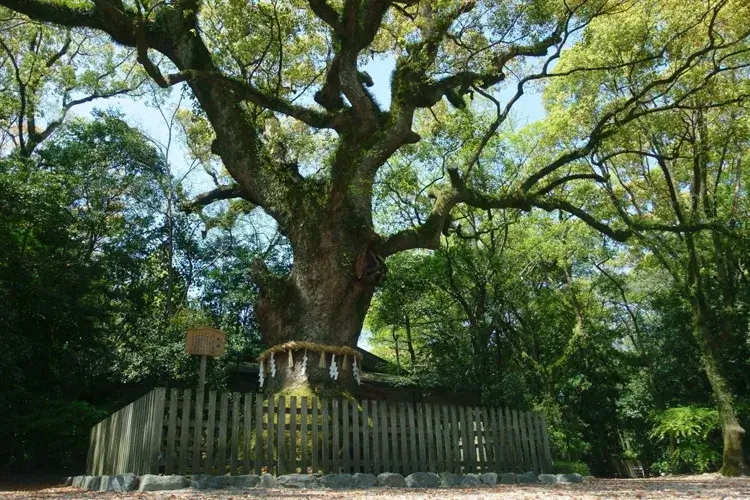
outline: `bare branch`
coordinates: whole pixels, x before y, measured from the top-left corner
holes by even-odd
[[[347,124],[347,116],[342,113],[324,113],[299,105],[295,105],[280,97],[263,92],[251,84],[214,71],[204,71],[186,70],[181,73],[181,79],[217,84],[233,92],[241,100],[246,100],[261,107],[296,119],[314,128],[325,128],[338,129]]]
[[[66,38],[64,43],[60,50],[51,56],[46,62],[46,67],[50,68],[61,58],[67,53],[71,45],[72,41],[70,31],[66,31]]]
[[[419,248],[435,249],[439,247],[443,227],[453,207],[462,200],[458,192],[449,192],[439,195],[430,214],[426,219],[424,223],[416,227],[404,229],[386,238],[377,248],[377,252],[384,257],[389,256],[402,251]]]
[[[465,170],[467,177],[479,160],[482,153],[487,144],[504,120],[500,102],[491,95],[475,85],[473,88],[481,95],[494,103],[496,110],[496,118],[485,133],[482,138],[474,153],[468,162]]]
[[[35,130],[29,133],[29,142],[27,147],[30,153],[41,143],[44,141],[62,125],[69,111],[76,106],[96,100],[101,99],[105,99],[122,95],[128,94],[136,90],[140,84],[130,88],[121,89],[109,92],[97,93],[65,103],[63,106],[61,115],[56,119],[50,122],[43,131],[39,132]]]
[[[242,198],[243,194],[241,188],[236,184],[232,184],[218,187],[210,191],[201,194],[189,201],[184,202],[181,204],[181,208],[184,212],[189,213],[199,212],[201,210],[205,207],[217,201],[226,200],[237,198]]]

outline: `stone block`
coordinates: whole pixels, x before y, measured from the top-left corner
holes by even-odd
[[[276,479],[273,475],[266,473],[261,476],[259,486],[260,488],[273,489],[278,488],[278,483]]]
[[[184,489],[190,486],[190,481],[185,476],[175,475],[164,476],[148,474],[140,477],[138,491],[164,491]]]
[[[189,476],[190,487],[197,490],[202,490],[209,489],[213,487],[212,483],[215,477],[211,475],[201,474],[197,474]]]
[[[308,489],[318,487],[317,479],[313,475],[305,474],[289,474],[287,475],[283,475],[276,478],[277,483],[280,487],[300,489]]]
[[[127,492],[134,491],[138,488],[139,478],[132,473],[125,473],[127,474],[122,474],[111,476],[109,478],[107,491],[122,492]]]
[[[528,473],[517,474],[516,479],[517,483],[522,484],[533,484],[538,483],[538,479],[536,475],[531,472],[526,472]]]
[[[361,473],[356,473],[353,475],[354,485],[355,488],[372,488],[377,486],[377,478],[373,474]]]
[[[396,473],[392,473],[387,472],[377,475],[377,482],[378,486],[384,487],[388,487],[401,488],[406,487],[405,479],[403,475]]]
[[[86,490],[91,491],[98,491],[101,479],[101,476],[85,476],[83,483],[81,487]]]
[[[426,472],[416,472],[406,477],[405,480],[406,486],[410,488],[439,488],[441,485],[441,480],[438,474]]]
[[[516,484],[516,474],[514,473],[501,473],[500,478],[500,483],[503,484]]]
[[[475,487],[481,485],[481,480],[478,474],[469,473],[465,475],[462,482],[462,486],[467,487]]]
[[[489,486],[493,486],[497,485],[498,479],[498,474],[497,474],[493,472],[486,472],[488,473],[484,473],[480,474],[480,478],[482,483]]]
[[[583,478],[580,474],[574,473],[572,474],[557,474],[557,483],[583,483]]]
[[[541,483],[548,484],[556,484],[557,482],[557,476],[553,474],[539,474],[538,479]]]
[[[326,488],[341,490],[354,488],[355,483],[354,479],[351,475],[347,474],[329,474],[321,477],[319,481],[322,486]]]
[[[109,491],[110,486],[111,476],[107,475],[101,475],[100,478],[98,491],[103,492]]]
[[[439,474],[441,480],[442,486],[447,487],[457,487],[461,486],[463,478],[462,474],[457,474],[448,472],[444,472]]]
[[[244,475],[233,476],[229,475],[219,476],[213,476],[210,481],[208,487],[214,489],[236,488],[241,489],[248,489],[256,487],[260,481],[260,477],[252,474]]]

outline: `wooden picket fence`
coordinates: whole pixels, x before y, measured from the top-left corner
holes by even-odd
[[[158,473],[158,469],[166,390],[162,388],[157,388],[95,425],[91,430],[87,461],[87,474],[93,475],[116,474],[130,472],[137,474]]]
[[[444,472],[550,472],[552,467],[548,436],[544,416],[535,413],[496,408],[311,398],[277,397],[269,400],[264,394],[207,392],[208,400],[191,390],[157,388],[92,428],[87,471],[90,475],[116,474],[125,472],[183,474],[311,473],[398,472],[404,475],[419,471]]]

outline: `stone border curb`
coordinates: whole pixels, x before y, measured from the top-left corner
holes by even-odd
[[[254,474],[233,476],[196,475],[190,476],[172,475],[168,476],[147,474],[139,477],[131,473],[108,476],[78,476],[65,478],[65,484],[91,491],[113,491],[117,492],[142,491],[167,491],[191,488],[196,490],[241,489],[323,489],[340,490],[382,488],[440,488],[463,487],[486,487],[501,484],[540,484],[549,485],[571,483],[581,483],[584,479],[578,474],[542,474],[538,476],[531,472],[523,473],[494,473],[468,474],[417,472],[404,477],[400,474],[387,472],[376,475],[364,473],[348,474],[291,474],[275,477],[269,474],[259,476]]]

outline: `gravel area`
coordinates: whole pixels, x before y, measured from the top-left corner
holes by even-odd
[[[416,490],[412,489],[379,489],[339,491],[325,490],[231,490],[207,491],[183,490],[153,493],[110,493],[90,492],[72,487],[53,487],[42,485],[0,485],[0,499],[10,498],[27,499],[81,499],[94,498],[103,500],[112,499],[156,499],[160,500],[269,498],[311,500],[389,498],[398,499],[439,498],[443,500],[454,499],[488,499],[499,498],[511,500],[580,500],[606,498],[615,499],[714,499],[721,500],[750,499],[750,477],[740,478],[722,478],[715,475],[702,475],[638,480],[608,479],[595,479],[582,484],[560,484],[552,486],[536,485],[501,485],[494,487],[435,489]]]

